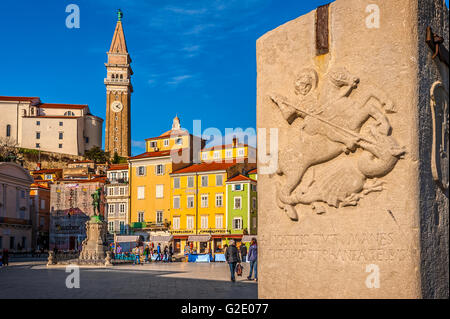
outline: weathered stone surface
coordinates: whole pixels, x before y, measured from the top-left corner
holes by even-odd
[[[437,59],[431,60],[432,53],[425,42],[426,27],[431,26],[434,32],[445,37],[444,45],[448,48],[448,11],[442,1],[407,0],[391,1],[377,1],[380,19],[379,28],[370,27],[374,12],[365,11],[372,2],[357,0],[339,0],[330,4],[328,20],[329,52],[321,55],[316,44],[317,19],[315,10],[262,36],[257,43],[257,124],[258,128],[278,128],[278,170],[272,174],[259,174],[259,230],[259,298],[448,298],[448,190],[445,186],[445,174],[436,174],[436,165],[448,165],[448,122],[443,121],[441,125],[433,125],[433,108],[448,109],[448,67]],[[434,134],[443,146],[437,147],[440,158],[433,157],[433,128],[440,128],[440,134]],[[432,90],[434,82],[440,82],[438,91]],[[260,171],[264,165],[261,161],[258,165]]]

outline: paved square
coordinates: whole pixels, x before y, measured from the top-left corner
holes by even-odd
[[[244,272],[242,277],[238,277],[235,283],[230,282],[229,269],[227,263],[167,263],[154,263],[143,265],[121,265],[110,268],[80,268],[80,288],[67,289],[65,284],[68,274],[63,267],[47,268],[43,262],[25,262],[23,263],[12,263],[7,267],[0,267],[0,298],[107,298],[151,299],[164,298],[176,299],[199,298],[215,298],[219,299],[234,298],[240,299],[257,298],[257,283],[246,279],[249,269],[249,264],[244,264]]]

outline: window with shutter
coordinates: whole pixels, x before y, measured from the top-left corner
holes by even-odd
[[[194,216],[187,216],[187,229],[193,229],[194,227]]]
[[[219,175],[216,175],[216,186],[222,186],[223,184],[223,176],[221,174],[217,174]]]
[[[173,217],[173,229],[180,229],[180,217]]]
[[[194,178],[193,176],[189,176],[188,179],[188,188],[193,188],[194,186]]]
[[[208,176],[202,176],[201,179],[201,183],[202,187],[207,187],[208,185]]]
[[[207,229],[208,227],[208,217],[207,215],[205,216],[201,216],[201,228],[203,229]]]
[[[138,193],[137,195],[138,199],[145,199],[145,186],[139,186],[137,189]]]
[[[222,207],[223,205],[223,194],[216,194],[216,207]]]
[[[156,198],[163,198],[164,186],[165,185],[160,184],[162,185],[156,185]]]
[[[177,196],[173,198],[173,208],[175,209],[179,209],[180,207],[180,198],[181,197]]]
[[[216,215],[215,218],[215,228],[219,229],[223,228],[223,215]]]
[[[201,207],[203,208],[207,208],[208,206],[208,195],[201,195]]]
[[[188,196],[187,199],[187,208],[193,208],[194,206],[194,196]]]

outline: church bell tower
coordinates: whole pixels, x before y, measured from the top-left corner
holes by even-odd
[[[109,52],[107,52],[108,57],[108,61],[105,65],[107,70],[107,76],[104,80],[106,88],[106,113],[105,136],[105,151],[110,152],[111,158],[117,152],[118,156],[129,157],[131,153],[131,124],[130,120],[131,114],[131,94],[133,90],[131,79],[133,72],[130,65],[131,61],[127,48],[122,23],[123,14],[119,8],[118,13],[118,19]]]

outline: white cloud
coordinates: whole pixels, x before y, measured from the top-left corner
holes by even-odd
[[[180,50],[183,50],[181,51],[191,52],[195,52],[199,51],[200,47],[199,45],[193,45],[189,46],[186,46]]]
[[[131,141],[132,147],[138,148],[145,149],[145,141],[137,141],[133,140]]]
[[[176,76],[172,77],[170,81],[167,82],[167,84],[174,85],[180,84],[182,82],[188,79],[192,78],[192,75],[179,75],[181,76]]]
[[[185,35],[198,35],[202,33],[204,31],[211,28],[215,27],[215,24],[208,23],[206,24],[198,24],[194,26],[190,29],[183,34]]]
[[[172,12],[185,15],[200,15],[206,13],[208,10],[206,8],[192,9],[180,8],[182,7],[167,6],[165,9]]]

